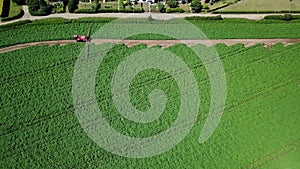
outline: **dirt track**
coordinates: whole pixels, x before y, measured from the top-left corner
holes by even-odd
[[[208,46],[210,46],[221,43],[225,44],[229,46],[241,43],[245,45],[245,47],[247,47],[256,44],[264,44],[265,47],[268,47],[277,43],[281,43],[285,45],[289,45],[295,43],[300,43],[300,39],[226,39],[204,40],[129,40],[107,39],[93,39],[92,38],[91,43],[97,44],[106,43],[111,43],[124,44],[129,47],[132,46],[140,44],[146,44],[148,47],[156,45],[160,45],[163,49],[164,48],[177,44],[185,44],[188,46],[192,46],[198,44],[202,44]],[[75,42],[74,40],[57,40],[55,41],[31,42],[31,43],[20,44],[2,48],[0,48],[0,53],[3,53],[12,51],[16,50],[33,46],[46,45],[57,45],[55,44],[63,45],[72,43],[76,43]]]

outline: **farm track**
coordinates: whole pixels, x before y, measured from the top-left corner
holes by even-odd
[[[210,46],[222,43],[227,45],[229,46],[237,44],[244,44],[245,46],[246,47],[251,46],[257,44],[264,44],[265,47],[269,47],[277,43],[281,43],[285,45],[288,45],[296,43],[300,43],[300,38],[296,38],[298,39],[228,39],[196,40],[130,40],[108,39],[93,39],[92,38],[91,43],[98,45],[98,44],[107,43],[111,43],[124,44],[129,47],[134,46],[140,44],[146,44],[148,48],[149,47],[157,45],[159,45],[163,48],[164,48],[177,44],[185,44],[188,46],[192,46],[198,44],[202,44],[208,46]],[[4,53],[33,46],[46,45],[64,45],[74,43],[76,42],[73,40],[55,40],[53,41],[31,42],[29,43],[13,45],[8,47],[0,48],[0,53]]]

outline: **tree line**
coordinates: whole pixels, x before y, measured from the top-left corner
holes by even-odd
[[[32,15],[47,15],[51,13],[52,6],[48,4],[45,0],[12,0],[15,2],[19,5],[28,5],[29,11]],[[68,11],[72,13],[73,12],[78,8],[79,0],[62,0],[63,6],[68,8]],[[64,10],[66,10],[65,8]]]

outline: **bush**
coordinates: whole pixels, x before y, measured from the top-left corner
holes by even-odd
[[[288,21],[292,20],[293,19],[291,14],[284,14],[283,16],[283,20]]]
[[[53,4],[52,9],[52,13],[64,13],[65,12],[65,8],[63,3],[60,3],[56,2],[54,3]]]
[[[16,19],[22,18],[24,14],[24,12],[22,9],[19,14],[14,16],[3,18],[1,20],[2,22],[7,21],[13,20]]]
[[[124,8],[126,9],[120,9],[119,12],[122,13],[133,13],[133,10],[129,8]]]
[[[92,7],[94,10],[95,8],[95,12],[96,11],[102,6],[100,5],[98,0],[94,0]]]
[[[104,8],[112,8],[112,6],[110,5],[104,5]]]
[[[179,12],[180,13],[184,13],[184,10],[180,8],[167,8],[166,11],[166,13],[174,13]]]
[[[68,9],[70,13],[72,13],[77,9],[78,9],[79,0],[69,0],[68,3]]]
[[[202,5],[203,9],[209,9],[209,8],[208,4],[205,3]]]
[[[185,17],[186,20],[222,20],[224,19],[220,16],[222,15],[218,15],[216,16],[211,16],[205,17],[195,16],[189,17]]]
[[[178,6],[178,2],[175,0],[168,0],[167,3],[168,4],[170,8],[177,8]]]
[[[144,11],[144,9],[140,7],[136,7],[135,9],[134,7],[134,12],[137,13],[143,13]]]
[[[47,15],[51,13],[51,6],[47,5],[47,3],[43,0],[27,0],[26,3],[27,3],[30,14],[36,16],[42,16]]]
[[[285,14],[283,15],[269,15],[264,17],[264,19],[269,19],[278,20],[282,20],[287,21],[296,20],[300,19],[300,15],[293,15],[289,14]]]
[[[103,13],[117,13],[118,11],[118,9],[112,8],[100,8],[98,11],[98,12]]]
[[[34,11],[30,9],[29,8],[29,13],[34,16],[45,16],[50,14],[51,13],[51,9],[50,11],[51,8],[44,8],[38,11]]]
[[[191,4],[192,12],[197,13],[201,12],[202,8],[201,2],[198,0],[192,0]]]
[[[165,6],[161,3],[158,3],[158,8],[159,12],[164,13],[166,12]]]
[[[18,5],[25,5],[26,4],[26,0],[13,0],[13,2],[14,2]]]
[[[186,0],[182,0],[182,4],[186,4]]]
[[[97,9],[77,9],[73,12],[76,13],[97,13]]]

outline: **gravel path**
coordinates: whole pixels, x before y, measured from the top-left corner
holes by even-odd
[[[93,39],[92,38],[91,43],[97,44],[106,43],[111,43],[124,44],[129,47],[132,46],[140,44],[145,44],[149,47],[156,45],[160,45],[163,49],[164,48],[177,44],[185,44],[188,46],[192,46],[198,44],[202,44],[207,46],[211,46],[217,44],[223,43],[229,46],[237,44],[242,44],[246,47],[257,44],[264,44],[265,47],[268,47],[277,43],[281,43],[285,45],[288,45],[296,43],[300,43],[300,39],[225,39],[203,40],[129,40],[107,39]],[[55,44],[63,45],[72,43],[76,43],[75,40],[57,40],[55,41],[32,42],[31,43],[19,44],[7,47],[1,48],[0,49],[0,53],[3,53],[12,51],[16,50],[33,46],[46,45],[57,45]]]

